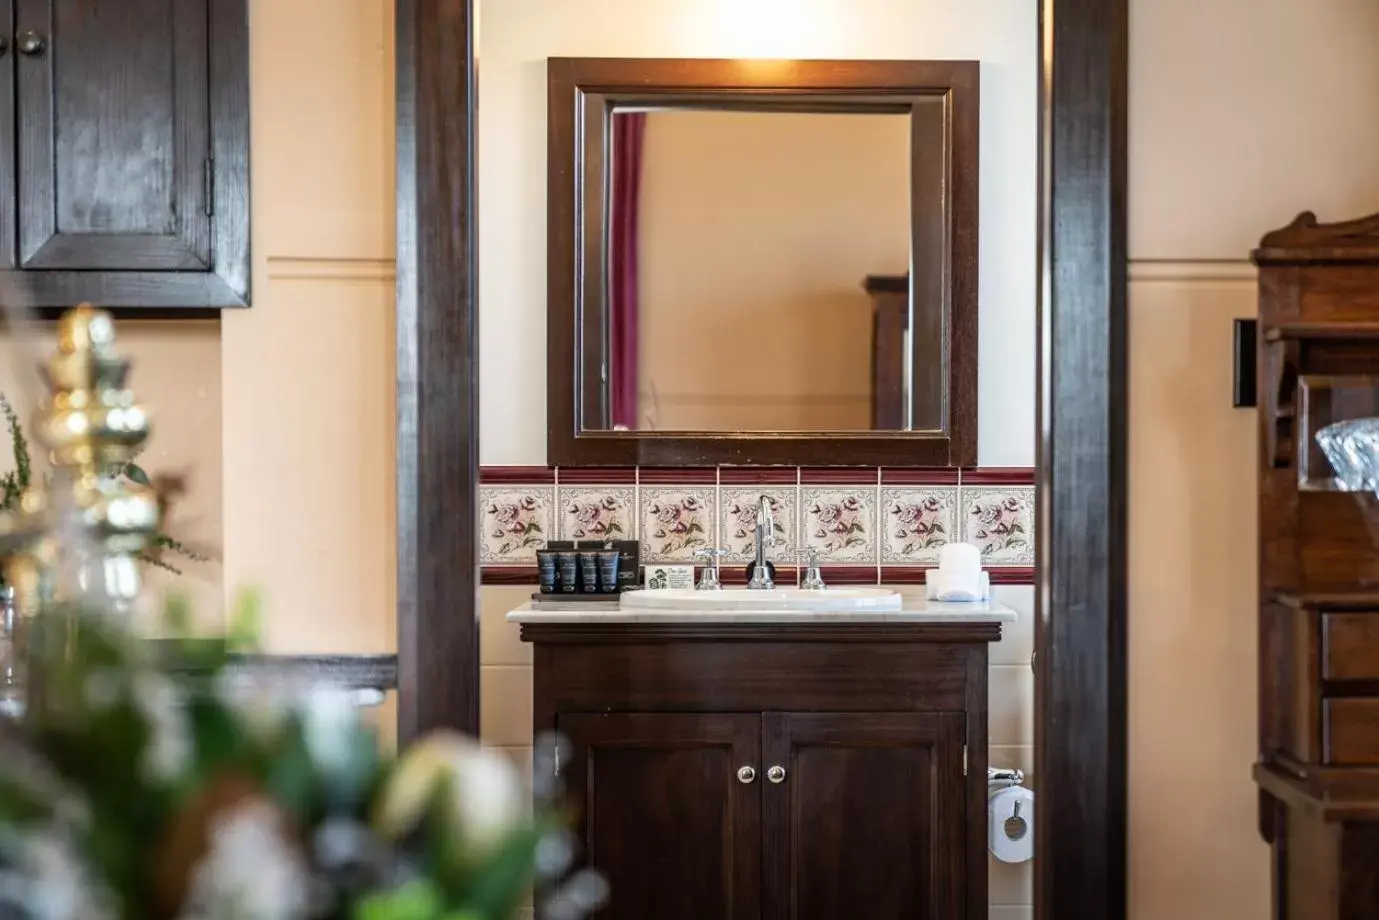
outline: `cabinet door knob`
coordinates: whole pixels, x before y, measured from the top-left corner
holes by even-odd
[[[780,765],[772,765],[767,772],[767,779],[774,784],[779,784],[785,781],[786,777],[786,769]]]
[[[756,776],[756,771],[751,765],[743,765],[737,772],[737,777],[740,782],[744,784],[749,784],[753,782]]]
[[[46,49],[46,41],[40,33],[31,30],[21,33],[17,38],[16,45],[19,51],[28,56],[34,56],[41,55]]]

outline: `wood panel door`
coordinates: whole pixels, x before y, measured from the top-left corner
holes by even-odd
[[[964,715],[945,713],[769,713],[763,716],[763,920],[843,920],[865,914],[868,920],[952,920],[966,915],[966,798],[963,761]],[[985,900],[985,891],[970,895]]]
[[[14,61],[16,88],[17,268],[75,270],[205,271],[211,266],[211,140],[207,0],[14,0]]]
[[[603,873],[612,889],[608,905],[597,916],[606,920],[757,920],[760,916],[761,791],[760,760],[761,720],[756,714],[561,714],[557,722],[573,753],[566,777],[569,793],[578,811],[587,864]]]

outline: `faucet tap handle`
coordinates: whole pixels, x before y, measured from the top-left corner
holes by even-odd
[[[705,591],[722,589],[719,570],[721,558],[727,554],[728,550],[720,548],[707,548],[694,551],[695,557],[704,559],[703,570],[699,581],[696,586],[696,590]]]
[[[813,548],[806,548],[804,552],[807,562],[807,568],[800,586],[802,590],[822,591],[827,587],[822,577],[818,562],[818,550]]]

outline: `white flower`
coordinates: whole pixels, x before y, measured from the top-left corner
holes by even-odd
[[[255,679],[252,675],[226,670],[217,675],[214,686],[214,693],[218,701],[236,716],[251,736],[260,741],[269,740],[277,736],[285,723],[289,711],[283,695],[264,681]]]
[[[471,739],[453,732],[438,732],[414,745],[402,755],[380,799],[375,822],[383,833],[392,836],[400,835],[415,827],[440,783],[449,783],[453,809],[452,820],[467,850],[478,853],[487,852],[513,830],[523,811],[523,795],[515,770],[503,756],[483,749]]]
[[[134,677],[132,685],[132,699],[140,710],[150,730],[150,738],[142,764],[145,775],[153,780],[166,781],[180,777],[190,764],[194,752],[186,713],[176,687],[168,677],[154,672],[142,672]]]
[[[352,756],[352,741],[359,728],[358,711],[351,694],[347,691],[333,686],[324,685],[315,688],[308,694],[303,712],[303,729],[304,741],[313,761],[328,775],[339,774],[349,769]]]
[[[115,917],[108,892],[93,880],[68,838],[43,830],[34,830],[25,833],[13,871],[0,875],[0,900],[25,904],[27,915],[37,920],[104,920]]]
[[[300,855],[282,836],[277,814],[266,802],[253,801],[222,814],[212,825],[209,850],[194,869],[187,901],[183,911],[183,920],[289,920],[306,915],[309,901],[309,874]]]

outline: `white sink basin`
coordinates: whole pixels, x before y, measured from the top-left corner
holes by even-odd
[[[657,589],[626,592],[620,596],[619,607],[624,610],[673,610],[677,611],[696,610],[707,613],[745,611],[825,611],[832,612],[901,610],[902,596],[888,589],[864,587],[831,587],[821,591],[808,591],[795,588],[779,588],[768,590],[727,589],[716,591],[699,591],[691,589]]]

